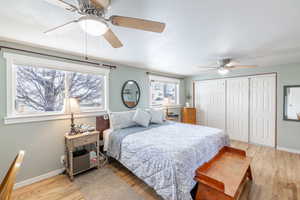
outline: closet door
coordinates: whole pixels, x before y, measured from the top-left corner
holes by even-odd
[[[275,147],[276,117],[276,75],[264,75],[262,76],[252,77],[250,83],[250,142],[253,143]]]
[[[225,120],[226,114],[225,115],[226,110],[226,106],[225,101],[226,103],[225,94],[225,80],[215,80],[209,82],[210,93],[208,101],[208,114],[207,125],[210,127],[218,128],[224,130],[225,132],[226,127],[226,123],[225,125],[226,119]]]
[[[206,81],[196,81],[195,84],[195,98],[196,116],[197,124],[207,126],[207,122],[208,106],[208,99],[209,93],[208,82]]]
[[[226,110],[226,121],[227,135],[228,133],[231,139],[248,142],[249,138],[249,78],[233,78],[227,80],[227,98],[226,105],[227,103]]]
[[[225,130],[225,80],[213,80],[209,81],[204,81],[196,82],[195,87],[195,103],[197,111],[197,119],[199,124],[211,127],[218,128]]]

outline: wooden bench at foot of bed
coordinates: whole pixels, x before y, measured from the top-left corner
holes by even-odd
[[[250,165],[252,158],[246,156],[246,152],[242,150],[237,149],[225,146],[221,149],[217,155],[208,162],[199,167],[196,171],[195,179],[198,183],[197,193],[196,196],[196,200],[237,200],[242,192],[242,191],[248,177],[252,181],[252,175]]]

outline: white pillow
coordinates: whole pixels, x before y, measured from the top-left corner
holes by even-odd
[[[164,110],[162,109],[150,109],[149,112],[151,116],[151,123],[162,124],[164,122],[165,118]]]
[[[146,111],[144,111],[139,109],[137,110],[136,111],[133,117],[133,121],[137,123],[137,124],[142,126],[144,127],[148,127],[151,119],[151,115]]]
[[[135,113],[135,111],[126,111],[124,112],[113,112],[109,114],[110,122],[110,128],[114,130],[130,127],[134,126],[137,124],[132,120]]]

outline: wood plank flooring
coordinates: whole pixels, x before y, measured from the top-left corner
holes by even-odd
[[[252,183],[248,182],[240,199],[241,200],[300,200],[300,155],[276,150],[272,148],[265,147],[243,143],[242,142],[232,141],[231,143],[233,147],[239,148],[247,151],[247,155],[253,157],[253,160],[251,165],[254,179]],[[60,175],[19,189],[13,192],[13,199],[17,200],[83,200],[84,199],[78,188],[64,175]],[[146,200],[160,200],[159,196],[149,187],[135,176],[129,171],[116,162],[109,165],[109,166],[117,176],[118,176],[128,184],[134,191],[142,196]]]
[[[18,189],[13,192],[12,199],[15,200],[84,200],[84,199],[79,190],[65,175],[61,175],[48,179]]]

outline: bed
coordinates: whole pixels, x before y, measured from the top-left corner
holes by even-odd
[[[109,129],[103,132],[104,148],[108,156],[113,157],[151,187],[165,200],[192,200],[190,192],[194,187],[196,183],[193,179],[195,175],[195,171],[199,166],[208,161],[217,154],[222,147],[229,145],[229,138],[222,130],[203,126],[193,125],[167,121],[162,124],[151,124],[147,128],[136,126],[115,130]]]

